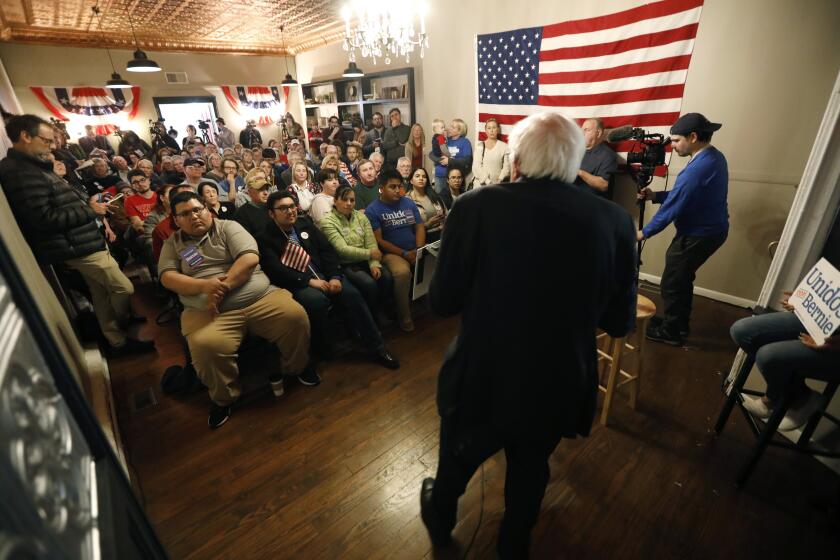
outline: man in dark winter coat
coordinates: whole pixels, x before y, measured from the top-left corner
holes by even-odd
[[[381,147],[385,157],[385,167],[395,168],[400,157],[405,156],[405,146],[408,141],[410,133],[410,127],[401,122],[401,113],[399,109],[395,107],[389,111],[390,127],[384,131]]]
[[[104,216],[108,209],[107,204],[85,200],[84,195],[54,173],[52,163],[47,159],[54,141],[54,130],[45,120],[33,115],[18,115],[9,119],[5,129],[14,145],[0,164],[0,181],[19,226],[39,262],[48,265],[61,264],[78,271],[84,279],[91,293],[94,310],[101,329],[111,348],[112,356],[152,350],[154,346],[152,341],[144,342],[126,337],[125,328],[130,318],[130,298],[134,288],[107,251],[97,223],[97,216]]]
[[[462,313],[460,332],[448,349],[439,376],[437,402],[441,418],[440,453],[436,478],[423,481],[420,512],[435,545],[447,545],[456,520],[457,502],[474,472],[485,460],[503,448],[506,455],[505,512],[496,549],[501,558],[527,558],[531,529],[536,522],[549,476],[548,460],[561,438],[588,434],[595,414],[597,388],[596,329],[600,327],[612,336],[623,337],[635,323],[635,231],[629,214],[616,205],[572,186],[585,149],[583,136],[575,123],[556,113],[541,113],[520,121],[510,135],[512,182],[473,190],[459,197],[448,216],[429,297],[432,308],[444,317]]]

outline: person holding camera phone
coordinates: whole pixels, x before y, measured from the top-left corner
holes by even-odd
[[[162,119],[155,122],[150,121],[150,132],[152,139],[152,148],[154,153],[157,154],[159,150],[165,147],[172,149],[176,151],[180,149],[176,140],[169,135]]]
[[[39,263],[46,266],[59,264],[80,274],[89,290],[91,303],[102,333],[108,344],[107,353],[112,357],[154,351],[154,342],[138,340],[127,335],[126,328],[132,318],[130,300],[135,289],[107,249],[97,221],[105,218],[111,209],[109,203],[96,200],[86,200],[83,194],[54,173],[51,151],[54,141],[54,131],[52,125],[38,116],[26,114],[11,116],[6,123],[6,131],[13,145],[0,164],[0,178],[11,209],[23,235]]]
[[[239,143],[248,148],[252,148],[257,145],[262,146],[262,140],[261,133],[256,128],[256,123],[252,120],[248,120],[246,124],[246,128],[239,132]]]
[[[371,123],[371,127],[366,136],[363,147],[363,155],[368,158],[372,153],[379,152],[381,148],[382,139],[385,133],[384,118],[380,112],[375,112],[372,116]]]
[[[661,294],[664,301],[664,317],[652,317],[646,335],[649,340],[680,346],[689,332],[689,322],[692,306],[693,283],[697,269],[726,241],[729,227],[727,203],[728,183],[728,168],[726,159],[722,153],[710,144],[713,132],[721,128],[721,124],[713,123],[700,113],[689,113],[680,117],[670,129],[672,148],[679,156],[692,158],[678,175],[673,190],[655,192],[647,186],[638,193],[639,200],[651,200],[661,205],[659,210],[645,227],[637,233],[637,240],[641,241],[659,233],[673,221],[677,232],[667,251],[665,266],[660,285]]]

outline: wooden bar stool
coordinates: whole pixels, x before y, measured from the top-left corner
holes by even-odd
[[[606,427],[615,391],[619,387],[629,384],[629,401],[631,408],[635,410],[638,396],[640,379],[643,371],[644,359],[645,334],[649,320],[656,314],[656,306],[651,300],[638,294],[636,310],[636,323],[635,330],[626,337],[612,338],[606,333],[600,333],[597,337],[599,342],[606,341],[604,347],[598,349],[599,375],[599,390],[605,393],[604,401],[601,414],[600,423]],[[625,358],[635,353],[636,361],[635,373],[630,373],[623,368]],[[604,367],[608,368],[606,385],[600,383]]]

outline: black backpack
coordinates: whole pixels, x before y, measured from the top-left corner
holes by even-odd
[[[190,395],[204,389],[204,385],[200,381],[192,364],[190,363],[185,366],[174,365],[167,368],[160,382],[161,390],[166,394],[176,396],[185,396]]]

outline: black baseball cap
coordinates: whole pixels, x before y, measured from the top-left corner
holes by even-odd
[[[673,125],[670,130],[670,134],[675,134],[685,136],[693,132],[699,133],[716,131],[722,127],[722,123],[712,123],[703,115],[699,113],[687,113],[679,118]]]
[[[188,158],[184,160],[184,166],[198,165],[205,166],[207,166],[206,165],[205,161],[201,158]]]

